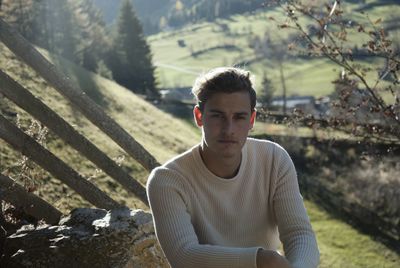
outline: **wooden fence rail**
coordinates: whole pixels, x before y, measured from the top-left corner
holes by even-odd
[[[132,137],[119,125],[112,119],[92,100],[72,82],[70,78],[65,75],[60,71],[42,55],[35,49],[33,45],[23,38],[19,33],[0,18],[0,39],[13,53],[21,58],[24,62],[30,66],[39,74],[61,94],[70,101],[72,105],[78,109],[94,124],[98,127],[126,151],[131,156],[149,171],[160,165],[153,156],[140,144]]]
[[[60,211],[42,199],[33,194],[28,192],[21,186],[16,182],[10,178],[0,173],[0,200],[2,199],[8,202],[13,204],[17,207],[21,208],[26,213],[38,219],[44,219],[47,223],[52,224],[57,224],[62,214]]]
[[[43,147],[32,138],[2,116],[0,114],[0,137],[8,143],[14,148],[31,159],[67,185],[74,190],[92,204],[100,208],[111,209],[122,206],[115,201],[87,180],[57,157]]]
[[[155,158],[140,144],[109,116],[77,86],[42,55],[32,45],[0,18],[0,40],[16,55],[32,68],[51,85],[96,126],[106,134],[145,168],[149,171],[160,165]],[[0,69],[0,92],[9,99],[40,121],[66,142],[82,154],[118,182],[126,189],[134,194],[143,202],[148,205],[145,188],[127,173],[105,154],[64,120],[27,90],[2,71]],[[58,179],[74,190],[85,199],[98,208],[110,209],[122,206],[106,194],[53,154],[1,115],[0,116],[0,137],[8,143],[16,150],[27,156]],[[18,206],[24,206],[27,213],[38,219],[42,218],[51,223],[55,223],[61,214],[59,211],[45,201],[31,193],[27,193],[22,187],[6,176],[0,174],[1,197]]]
[[[86,157],[100,168],[111,177],[121,184],[129,191],[136,195],[142,202],[148,205],[145,188],[135,180],[104,153],[82,135],[77,132],[74,128],[43,103],[26,89],[24,88],[5,73],[0,70],[0,92],[6,97],[40,121],[66,142]]]

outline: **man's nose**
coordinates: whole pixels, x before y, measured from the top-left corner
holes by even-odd
[[[233,118],[225,118],[224,123],[224,131],[229,134],[233,132],[234,128],[234,123]]]

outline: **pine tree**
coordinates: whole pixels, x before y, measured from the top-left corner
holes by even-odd
[[[35,34],[32,38],[32,42],[66,58],[70,60],[78,63],[77,51],[78,49],[79,35],[78,26],[75,21],[73,13],[67,1],[63,0],[42,0],[38,1],[34,1],[33,9],[32,12],[34,17],[33,24]]]
[[[14,27],[26,38],[33,43],[65,57],[71,60],[75,60],[76,44],[77,37],[76,34],[76,28],[71,11],[68,4],[65,0],[4,0],[2,3],[2,8],[0,15],[3,18]]]
[[[54,53],[62,56],[78,64],[91,71],[96,72],[106,75],[111,72],[107,68],[104,62],[106,51],[110,49],[111,43],[108,39],[101,12],[95,7],[92,0],[3,0],[0,12],[0,16],[19,31],[23,36],[31,42]]]
[[[86,69],[87,69],[97,73],[99,68],[103,68],[105,67],[104,63],[101,63],[106,51],[110,48],[111,45],[107,36],[105,25],[101,11],[94,5],[92,0],[69,0],[70,5],[77,25],[78,34],[80,37],[76,52],[78,61],[78,63]]]
[[[133,9],[131,4],[128,0],[124,0],[121,7],[116,36],[113,42],[112,51],[108,60],[109,66],[113,74],[115,81],[136,93],[143,94],[150,98],[158,97],[154,72],[154,68],[151,61],[152,55],[149,47],[144,37],[142,27]]]
[[[33,35],[32,22],[33,18],[32,14],[33,0],[4,0],[0,2],[0,17],[3,19],[13,27],[17,29],[17,31],[25,37],[29,39]]]

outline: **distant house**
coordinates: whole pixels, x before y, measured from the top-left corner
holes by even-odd
[[[329,115],[330,111],[331,103],[331,98],[327,96],[323,96],[318,98],[315,100],[315,110],[318,111],[318,115],[321,117],[325,118]]]
[[[314,113],[315,111],[315,98],[312,96],[291,96],[286,98],[286,109],[288,112],[292,112],[295,108],[300,109],[305,113]],[[271,105],[274,110],[283,110],[284,102],[284,98],[282,97],[274,97],[272,100]]]
[[[301,110],[305,114],[310,114],[317,118],[325,117],[329,112],[330,104],[330,98],[326,96],[317,98],[313,96],[291,96],[286,98],[286,112],[291,113],[296,109]],[[270,110],[278,111],[283,112],[284,101],[283,97],[274,97],[272,100]]]
[[[190,87],[182,87],[178,88],[168,88],[160,90],[161,100],[165,102],[178,102],[188,104],[195,104],[195,99]]]

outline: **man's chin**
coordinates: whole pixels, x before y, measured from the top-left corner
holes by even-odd
[[[219,149],[217,153],[222,157],[225,158],[231,158],[236,157],[239,153],[240,155],[241,151],[231,147],[232,148],[228,148],[225,146],[221,146],[223,147]]]

